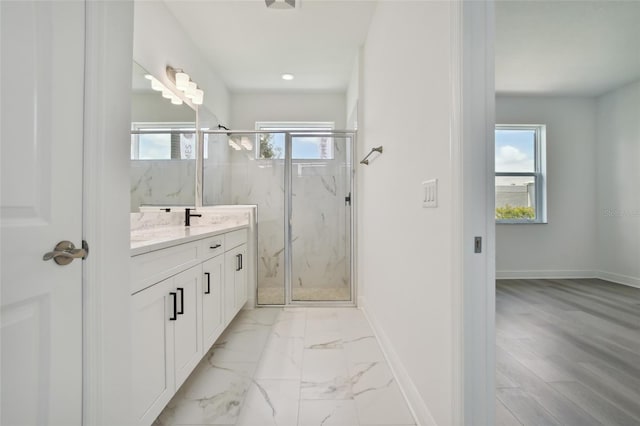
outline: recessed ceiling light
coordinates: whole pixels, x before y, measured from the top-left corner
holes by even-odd
[[[286,73],[281,75],[282,79],[285,80],[289,81],[294,79],[294,76],[292,74]]]

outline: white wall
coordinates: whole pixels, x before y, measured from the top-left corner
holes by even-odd
[[[260,93],[234,93],[231,98],[231,123],[234,130],[250,130],[255,129],[255,122],[260,121],[334,121],[336,129],[343,129],[345,125],[346,109],[346,99],[344,93],[291,93],[264,92]]]
[[[597,98],[597,133],[598,137],[596,170],[597,174],[597,194],[598,277],[640,287],[640,113],[640,80]]]
[[[224,83],[215,72],[183,30],[178,22],[162,1],[135,1],[134,14],[134,26],[133,57],[135,61],[170,88],[173,85],[166,76],[166,65],[184,69],[205,92],[204,101],[204,106],[212,112],[223,124],[229,122],[229,93]]]
[[[363,58],[363,54],[361,50],[359,50],[355,58],[346,94],[346,126],[348,129],[357,130],[358,114],[358,103],[360,92],[360,86],[361,62]]]
[[[595,213],[596,191],[595,168],[596,154],[596,103],[593,98],[537,97],[498,96],[496,102],[496,124],[546,124],[547,176],[547,224],[496,224],[496,266],[498,278],[554,277],[594,277],[596,257],[596,217]]]
[[[359,236],[359,278],[363,285],[362,305],[373,324],[418,417],[424,424],[431,423],[429,411],[438,425],[453,425],[453,394],[457,368],[454,364],[454,302],[453,298],[452,253],[453,225],[450,130],[452,93],[450,83],[451,46],[449,40],[452,5],[448,2],[380,2],[373,17],[365,46],[362,71],[363,82],[359,100],[359,139],[363,139],[362,156],[372,147],[384,145],[384,153],[365,166],[359,165],[359,220],[363,230]],[[430,178],[439,178],[438,209],[422,209],[421,182]]]

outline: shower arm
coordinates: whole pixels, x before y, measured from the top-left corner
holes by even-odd
[[[383,146],[378,146],[380,147],[375,147],[371,149],[371,150],[366,156],[363,160],[360,161],[360,164],[369,165],[369,157],[375,152],[377,152],[381,154],[383,153]]]

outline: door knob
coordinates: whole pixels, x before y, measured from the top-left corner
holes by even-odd
[[[48,252],[43,256],[43,260],[46,261],[53,259],[58,265],[67,265],[77,258],[86,259],[88,252],[88,244],[83,239],[83,248],[77,249],[73,243],[65,240],[60,242],[55,246],[54,251]]]

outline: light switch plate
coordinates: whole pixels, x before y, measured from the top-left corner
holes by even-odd
[[[422,196],[423,208],[437,208],[437,179],[433,179],[426,181],[422,182]]]

